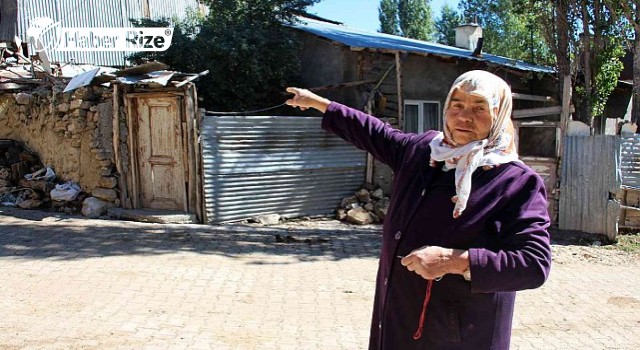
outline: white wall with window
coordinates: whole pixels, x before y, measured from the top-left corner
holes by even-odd
[[[440,105],[440,101],[420,100],[408,100],[410,99],[404,101],[404,122],[403,129],[405,132],[416,133],[423,133],[429,130],[442,130],[442,125]]]

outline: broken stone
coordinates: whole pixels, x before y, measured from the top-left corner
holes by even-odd
[[[91,193],[93,197],[111,202],[115,200],[117,197],[117,193],[116,191],[112,189],[100,188],[95,188]]]
[[[360,204],[356,202],[357,203],[352,203],[346,206],[345,209],[349,210],[352,209],[361,208],[362,206]]]
[[[85,118],[87,114],[87,111],[83,109],[75,109],[77,110],[73,110],[68,114],[73,117]]]
[[[43,202],[39,200],[35,199],[28,199],[26,200],[21,201],[17,204],[19,208],[26,209],[34,209],[39,207],[42,206]]]
[[[388,197],[384,197],[377,202],[374,207],[374,214],[379,217],[381,221],[384,221],[387,213],[388,211],[389,203],[389,199]]]
[[[345,209],[338,209],[336,212],[336,219],[341,221],[346,219],[347,214]]]
[[[83,101],[78,99],[75,99],[71,101],[69,108],[72,110],[78,109],[82,105]]]
[[[82,101],[79,107],[82,109],[89,110],[93,105],[94,104],[90,101]]]
[[[82,210],[81,210],[83,215],[89,218],[97,218],[107,213],[107,210],[113,207],[112,203],[93,197],[88,197],[83,201]]]
[[[268,214],[264,215],[260,215],[253,218],[254,221],[263,225],[274,225],[278,224],[280,219],[280,215],[276,214]]]
[[[383,198],[384,196],[383,190],[381,189],[376,189],[375,191],[371,192],[371,197],[374,199],[378,200]]]
[[[340,207],[345,208],[346,208],[350,205],[356,203],[356,205],[358,201],[357,197],[353,196],[349,196],[351,197],[346,197],[342,199],[340,206]]]
[[[109,176],[113,174],[113,170],[112,170],[111,166],[102,166],[101,168],[100,166],[101,175],[104,176]]]
[[[369,224],[373,223],[374,219],[372,215],[368,211],[363,208],[356,208],[348,211],[347,213],[346,220],[352,223],[363,225]]]
[[[69,111],[70,107],[69,103],[60,103],[56,108],[58,112],[60,112],[65,113]]]
[[[99,152],[94,154],[96,154],[96,159],[100,161],[107,160],[111,161],[111,154],[107,152]]]
[[[371,202],[367,203],[362,207],[366,210],[372,212],[374,209],[374,204]]]
[[[21,92],[15,95],[16,104],[17,103],[19,105],[26,105],[30,102],[32,97],[30,94]]]
[[[118,183],[117,178],[113,177],[101,177],[100,182],[100,186],[106,188],[112,189],[116,187]]]
[[[360,202],[365,202],[363,203],[369,202],[371,198],[370,195],[369,191],[363,188],[364,189],[360,189],[355,195]]]
[[[105,159],[107,160],[100,160],[99,162],[100,166],[105,167],[110,166],[112,163],[110,159]]]

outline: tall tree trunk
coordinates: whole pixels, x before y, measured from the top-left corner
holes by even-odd
[[[633,75],[632,104],[631,121],[637,124],[640,123],[640,28],[636,27],[635,32],[634,48],[633,57]]]
[[[560,78],[565,75],[570,74],[569,45],[569,34],[568,13],[569,7],[566,0],[555,0],[556,10],[556,28],[558,40],[557,45],[556,55],[559,73]],[[562,85],[562,79],[560,79],[560,86]]]
[[[569,105],[571,100],[571,83],[563,84],[567,78],[571,81],[571,62],[569,59],[569,21],[567,20],[569,12],[569,0],[555,0],[555,19],[554,23],[556,40],[552,34],[550,38],[554,43],[556,58],[558,65],[558,100],[563,101],[563,105],[566,104],[561,119],[566,122],[569,118]],[[570,90],[565,94],[565,88]],[[563,130],[567,126],[563,124]]]
[[[583,32],[582,36],[583,42],[583,52],[582,71],[584,75],[584,87],[585,95],[580,97],[580,101],[579,112],[575,119],[583,122],[591,127],[592,127],[593,121],[590,101],[592,94],[591,54],[591,37],[589,28],[590,20],[587,0],[583,0],[581,5],[582,9],[582,18]]]

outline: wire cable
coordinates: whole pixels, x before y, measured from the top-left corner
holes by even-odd
[[[275,109],[282,107],[286,105],[286,102],[285,102],[278,105],[261,109],[245,111],[233,112],[222,112],[210,111],[206,111],[207,114],[214,115],[241,115],[257,113]]]

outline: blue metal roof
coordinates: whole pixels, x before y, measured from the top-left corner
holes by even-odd
[[[375,33],[303,17],[298,17],[299,22],[291,24],[292,27],[307,32],[338,42],[351,47],[359,48],[382,49],[412,52],[473,60],[484,61],[520,70],[547,73],[555,73],[555,69],[551,67],[536,65],[517,60],[499,56],[483,53],[481,57],[475,57],[471,55],[472,51],[450,46],[381,33]]]

